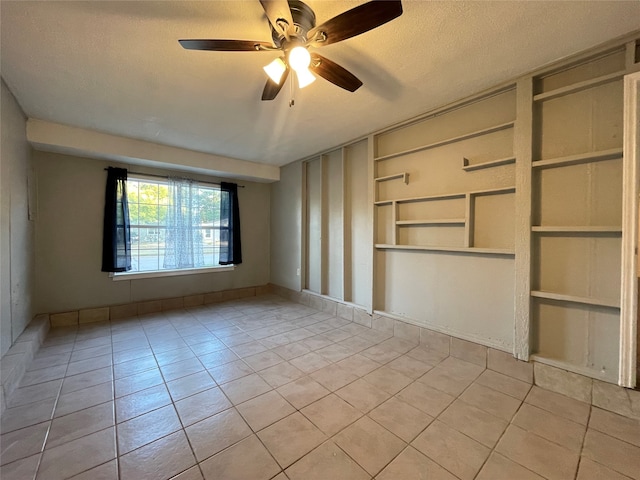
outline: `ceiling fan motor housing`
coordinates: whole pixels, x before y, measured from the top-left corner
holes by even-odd
[[[306,36],[308,31],[315,27],[316,23],[316,19],[314,11],[307,5],[301,1],[297,0],[288,0],[288,2],[294,24],[296,40],[304,42],[307,40]],[[279,32],[269,23],[271,29],[273,42],[278,48],[282,48],[285,42],[285,36]]]

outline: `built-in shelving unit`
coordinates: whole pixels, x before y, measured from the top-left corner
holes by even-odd
[[[465,225],[465,219],[463,218],[461,219],[433,219],[411,220],[402,220],[396,221],[396,225],[401,226],[431,225]]]
[[[532,232],[543,233],[556,233],[560,234],[564,233],[569,234],[578,234],[582,233],[587,234],[609,234],[622,235],[622,228],[614,226],[532,226]]]
[[[533,99],[535,102],[554,99],[566,95],[579,92],[587,89],[592,88],[618,80],[626,74],[626,70],[622,70],[579,82],[563,87],[535,95]]]
[[[508,122],[482,129],[461,135],[406,150],[378,157],[374,158],[375,162],[387,160],[411,154],[430,149],[436,148],[474,138],[480,136],[492,133],[511,128],[515,125],[514,121]]]
[[[409,173],[405,172],[401,172],[403,173],[400,173],[389,175],[382,177],[380,177],[373,179],[377,182],[381,182],[388,181],[396,179],[402,179],[405,184],[409,184]]]
[[[620,45],[532,77],[533,93],[528,100],[533,115],[531,131],[533,159],[530,172],[533,224],[529,233],[531,248],[530,301],[531,307],[530,330],[536,333],[530,339],[529,351],[536,360],[599,378],[606,372],[610,379],[617,376],[620,308],[619,287],[622,230],[621,223],[623,136],[621,117],[623,101],[622,79],[632,68],[628,45]],[[616,339],[605,345],[605,339]]]
[[[516,254],[513,250],[492,248],[462,247],[447,247],[404,245],[376,244],[375,247],[380,250],[408,250],[423,251],[446,252],[465,253],[472,254],[495,255],[512,256]]]
[[[534,297],[558,301],[566,302],[610,308],[619,309],[620,305],[618,301],[613,301],[588,297],[582,297],[573,295],[561,294],[552,292],[538,291],[532,291],[531,294]]]
[[[501,166],[503,165],[514,164],[517,158],[513,157],[508,157],[490,161],[479,163],[474,164],[470,164],[470,160],[466,158],[463,158],[463,165],[462,169],[465,171],[472,171]]]
[[[532,165],[535,168],[550,168],[574,165],[585,163],[595,162],[609,160],[618,159],[622,157],[623,152],[622,148],[615,148],[606,150],[579,154],[556,158],[534,161]]]

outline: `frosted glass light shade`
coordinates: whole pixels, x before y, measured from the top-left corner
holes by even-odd
[[[277,58],[269,64],[263,68],[264,70],[274,83],[279,85],[283,75],[286,70],[286,66],[282,58]]]
[[[310,55],[307,49],[301,46],[295,46],[289,53],[289,66],[297,72],[300,70],[308,69],[311,59]]]
[[[315,81],[316,77],[312,74],[308,68],[296,70],[296,76],[297,74],[299,88],[303,88],[309,85]]]

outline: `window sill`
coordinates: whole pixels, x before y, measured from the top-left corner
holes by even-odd
[[[234,264],[227,266],[211,267],[203,268],[181,269],[161,271],[134,272],[112,273],[110,275],[113,281],[135,280],[139,279],[156,278],[177,276],[198,274],[217,273],[229,271],[233,271],[235,268]]]

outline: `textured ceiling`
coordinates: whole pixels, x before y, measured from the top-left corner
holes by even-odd
[[[353,72],[365,83],[355,94],[347,92],[321,79],[295,94],[296,104],[290,109],[288,84],[273,102],[259,101],[266,78],[261,68],[277,55],[263,52],[204,52],[183,50],[176,41],[181,38],[220,38],[270,40],[270,31],[259,1],[132,1],[45,2],[0,0],[1,73],[28,117],[245,160],[281,165],[303,158],[523,74],[539,66],[640,28],[640,2],[498,1],[403,1],[404,14],[386,25],[354,38],[322,48],[322,54]],[[315,12],[318,24],[365,1],[307,0]]]

